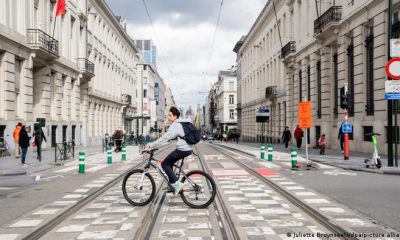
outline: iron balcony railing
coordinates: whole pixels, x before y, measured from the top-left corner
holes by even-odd
[[[92,75],[94,75],[94,64],[92,62],[85,58],[78,58],[77,60],[78,70],[84,72],[88,73]]]
[[[392,38],[400,38],[400,21],[397,22],[393,24],[392,25]]]
[[[317,34],[321,32],[328,24],[333,23],[337,23],[341,20],[342,14],[342,6],[333,6],[330,8],[318,18],[314,21],[314,34]]]
[[[275,86],[270,86],[266,88],[266,96],[267,100],[269,98],[273,98],[277,96],[277,87]]]
[[[39,29],[29,29],[27,30],[28,44],[34,47],[39,47],[44,49],[50,52],[55,55],[59,56],[59,42],[55,39],[43,31]]]
[[[292,53],[296,52],[295,41],[291,41],[287,43],[281,50],[281,54],[283,59],[284,59],[291,53]]]

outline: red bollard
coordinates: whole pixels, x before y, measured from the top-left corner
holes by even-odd
[[[345,133],[347,134],[344,134],[344,160],[349,160],[349,134]]]

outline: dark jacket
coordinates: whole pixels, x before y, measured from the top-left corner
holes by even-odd
[[[26,131],[27,130],[22,129],[19,134],[19,144],[21,148],[26,148],[30,146],[30,142],[29,142],[31,138]]]
[[[41,140],[40,144],[41,142],[42,144],[43,140],[47,142],[47,141],[44,134],[43,130],[41,128],[39,129],[35,129],[34,132],[34,139],[36,143],[39,143],[40,136],[39,136],[41,132]]]
[[[284,142],[292,140],[291,139],[291,134],[290,130],[285,130],[283,133],[282,137],[282,141]]]

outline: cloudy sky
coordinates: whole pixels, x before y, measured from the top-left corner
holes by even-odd
[[[247,34],[255,20],[268,0],[223,0],[220,19],[213,48],[213,38],[219,11],[221,0],[145,0],[153,23],[154,29],[147,16],[144,5],[142,0],[106,0],[115,15],[125,16],[127,20],[127,31],[134,38],[152,38],[158,49],[158,71],[172,91],[178,105],[186,108],[190,105],[195,108],[198,103],[204,104],[206,95],[201,93],[208,91],[211,84],[217,80],[218,71],[227,69],[234,65],[236,56],[232,50],[241,36]]]

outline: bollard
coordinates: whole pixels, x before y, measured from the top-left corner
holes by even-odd
[[[292,148],[291,151],[291,163],[292,169],[297,168],[297,150],[296,148]]]
[[[79,152],[79,173],[85,173],[85,152]]]
[[[107,162],[108,164],[112,164],[112,150],[109,146],[107,149]]]
[[[121,160],[124,160],[122,161],[126,160],[126,146],[124,143],[122,146],[122,156]]]
[[[273,159],[273,148],[271,144],[269,144],[268,147],[268,161],[272,161]]]
[[[262,160],[265,159],[265,144],[261,144],[261,156],[260,157]]]

